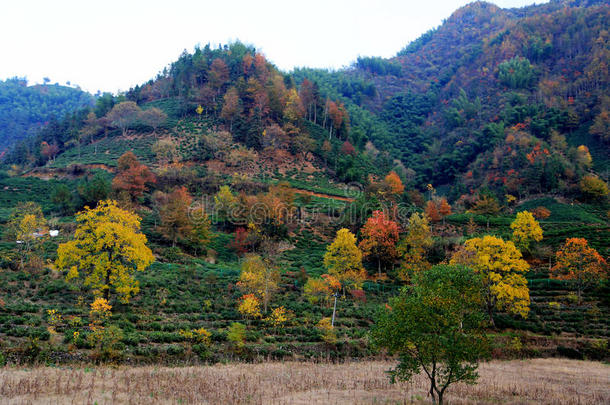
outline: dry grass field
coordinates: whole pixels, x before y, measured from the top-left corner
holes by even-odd
[[[0,404],[152,404],[399,404],[428,402],[426,395],[426,382],[422,376],[412,383],[391,385],[383,372],[394,364],[381,361],[339,364],[323,364],[288,362],[282,363],[217,365],[204,367],[169,368],[165,367],[33,368],[0,368]],[[495,361],[482,364],[480,368],[480,381],[477,386],[455,385],[449,388],[446,401],[452,404],[478,403],[531,404],[610,404],[610,366],[601,363],[559,359],[535,359],[520,361]]]

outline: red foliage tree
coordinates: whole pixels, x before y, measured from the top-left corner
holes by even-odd
[[[113,189],[119,193],[123,192],[127,193],[133,201],[142,195],[148,188],[148,184],[156,182],[156,178],[147,166],[140,163],[135,155],[130,150],[121,156],[118,160],[118,172],[113,180],[112,185]]]
[[[374,211],[372,217],[368,218],[361,230],[361,234],[363,238],[359,245],[364,255],[372,258],[376,258],[378,262],[378,272],[381,276],[381,261],[389,262],[393,261],[398,255],[396,248],[398,242],[399,234],[398,224],[387,217],[383,211]]]

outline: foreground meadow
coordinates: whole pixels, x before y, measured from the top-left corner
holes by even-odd
[[[331,364],[301,363],[297,362],[250,364],[238,364],[175,368],[163,367],[35,368],[0,368],[0,404],[54,404],[58,403],[101,404],[125,403],[134,404],[166,403],[233,404],[395,404],[428,402],[426,391],[427,383],[421,375],[411,383],[390,384],[384,372],[392,366],[391,362],[371,361],[355,363]],[[490,403],[596,404],[610,403],[610,366],[602,363],[561,359],[533,359],[535,360],[495,361],[481,364],[479,384],[472,386],[460,384],[450,387],[446,399],[449,404]]]

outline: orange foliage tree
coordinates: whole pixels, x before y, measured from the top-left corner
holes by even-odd
[[[384,181],[388,186],[391,193],[398,196],[402,194],[405,188],[402,181],[398,175],[395,171],[391,171],[384,179]]]
[[[359,245],[364,255],[372,258],[376,258],[378,263],[378,274],[381,275],[381,261],[390,262],[395,260],[398,255],[396,247],[399,235],[398,224],[387,217],[383,211],[378,210],[373,212],[372,217],[368,218],[365,224],[361,230],[361,233],[363,238]]]
[[[113,189],[119,193],[126,193],[133,201],[141,196],[148,188],[148,184],[156,182],[156,178],[147,166],[140,163],[135,155],[130,150],[121,156],[118,160],[118,172],[113,180],[112,185]]]
[[[443,197],[438,204],[438,211],[443,221],[443,225],[445,222],[445,217],[452,214],[452,209],[451,205],[447,202],[446,198]]]
[[[607,263],[595,249],[589,246],[587,240],[583,238],[568,238],[560,249],[556,252],[556,264],[551,270],[551,277],[556,279],[569,281],[573,282],[577,290],[579,302],[581,301],[582,291],[586,288],[608,278],[608,267]]]
[[[430,200],[426,203],[425,212],[427,216],[430,220],[432,222],[437,222],[441,220],[441,216],[439,212],[436,204],[431,200]]]

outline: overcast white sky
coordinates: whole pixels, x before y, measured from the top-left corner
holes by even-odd
[[[69,81],[91,92],[126,90],[153,77],[176,58],[185,49],[192,51],[195,45],[210,43],[214,46],[237,39],[254,45],[282,70],[289,70],[296,66],[339,68],[350,64],[358,55],[390,57],[430,28],[436,27],[456,9],[470,2],[466,0],[429,0],[425,1],[403,0],[219,0],[213,1],[165,0],[1,0],[0,5],[0,79],[25,75],[31,83],[40,82],[44,76],[62,84]],[[501,7],[517,7],[546,1],[542,0],[491,0]]]

